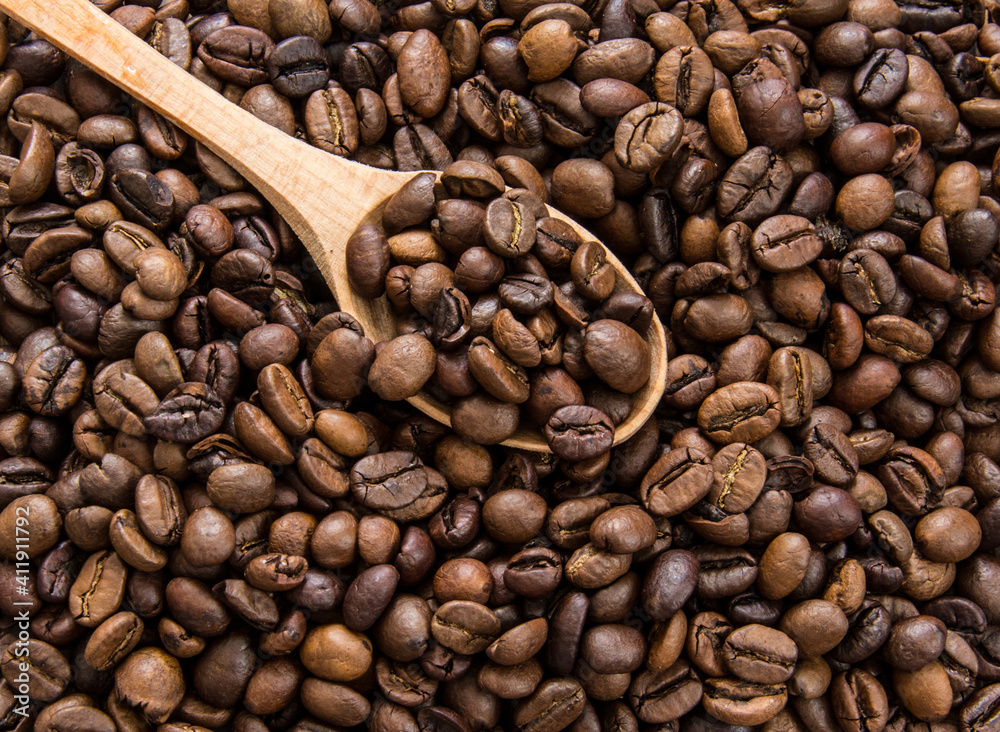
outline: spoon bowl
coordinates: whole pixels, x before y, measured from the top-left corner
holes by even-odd
[[[340,309],[354,316],[374,343],[397,336],[395,317],[385,296],[373,300],[360,296],[352,287],[347,277],[346,241],[361,223],[381,224],[381,213],[391,195],[421,171],[403,172],[382,170],[334,156],[273,128],[209,88],[121,26],[87,0],[60,0],[54,3],[19,0],[0,0],[0,9],[185,131],[233,168],[266,198],[297,234],[327,282]],[[646,337],[651,353],[650,380],[632,398],[632,413],[615,430],[614,444],[627,440],[647,421],[660,399],[665,385],[667,361],[664,328],[655,315]],[[408,399],[411,405],[436,420],[450,426],[450,407],[422,393]],[[551,451],[538,430],[522,428],[502,445],[538,452]],[[616,275],[615,291],[643,292],[625,266],[609,251],[606,256]],[[586,242],[598,239],[566,215],[548,206],[549,214],[570,224]]]

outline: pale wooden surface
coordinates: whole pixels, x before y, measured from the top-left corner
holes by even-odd
[[[384,171],[333,156],[272,128],[192,77],[85,0],[0,0],[0,10],[39,34],[196,138],[240,173],[286,219],[315,260],[342,310],[355,315],[374,342],[395,336],[394,318],[385,297],[373,302],[357,295],[351,288],[346,274],[345,243],[360,222],[378,223],[384,200],[417,173]],[[633,414],[616,430],[615,445],[631,437],[653,412],[665,386],[667,361],[664,328],[656,317],[647,337],[651,349],[652,365],[650,382],[633,396]],[[407,401],[439,422],[450,424],[450,408],[422,394]],[[503,445],[548,453],[548,447],[538,433],[525,428]],[[616,270],[616,290],[641,291],[635,279],[609,251],[608,258]],[[573,220],[550,208],[551,215],[564,219],[589,240],[597,239]]]

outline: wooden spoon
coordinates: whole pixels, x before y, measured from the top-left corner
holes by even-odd
[[[394,316],[385,297],[374,301],[358,296],[347,277],[345,245],[351,233],[362,223],[379,223],[386,199],[417,173],[379,170],[326,153],[273,128],[210,89],[117,23],[87,0],[0,0],[0,10],[35,32],[110,81],[193,136],[232,167],[257,189],[289,223],[317,264],[340,308],[356,317],[374,343],[396,336]],[[646,337],[652,353],[650,381],[634,395],[632,413],[615,431],[615,445],[629,438],[647,421],[660,398],[665,385],[667,358],[663,325],[655,317]],[[450,425],[450,408],[422,393],[408,400],[413,406],[438,421]],[[539,432],[524,427],[503,445],[546,453],[550,450]],[[608,251],[608,260],[616,272],[616,291],[641,292],[641,288],[622,263]],[[550,215],[568,221],[586,241],[597,239],[571,219],[550,207]]]

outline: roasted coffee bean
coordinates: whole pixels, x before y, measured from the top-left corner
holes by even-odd
[[[752,505],[763,488],[767,476],[766,461],[758,451],[746,444],[734,443],[727,446],[718,451],[712,460],[714,475],[713,482],[706,499],[729,513],[738,513],[746,510]]]
[[[778,683],[786,681],[791,677],[798,654],[795,644],[783,632],[761,625],[752,624],[741,627],[728,635],[723,648],[723,658],[730,671],[744,680],[761,683]]]
[[[810,655],[826,652],[820,649],[831,649],[844,638],[848,628],[848,621],[843,612],[834,603],[824,600],[807,600],[790,608],[782,618],[779,628],[795,641],[801,654]]]
[[[928,616],[915,616],[895,623],[885,648],[886,657],[894,667],[907,671],[915,671],[936,660],[944,648],[946,630],[943,623],[939,619]]]
[[[257,382],[262,404],[265,410],[284,433],[295,436],[303,436],[311,431],[314,423],[313,410],[303,389],[290,370],[282,364],[273,363],[264,367],[258,375]]]
[[[330,681],[350,681],[365,673],[372,661],[372,646],[367,636],[355,632],[342,625],[318,625],[306,636],[300,649],[300,657],[303,663],[310,672],[323,679]]]
[[[638,675],[629,689],[629,699],[640,720],[649,723],[661,723],[670,721],[686,714],[696,707],[702,697],[703,689],[702,684],[697,675],[686,661],[681,660],[662,672],[646,671]]]
[[[933,561],[944,562],[961,561],[968,558],[981,544],[982,536],[982,524],[973,521],[972,514],[962,508],[945,506],[934,510],[919,521],[914,529],[914,544],[924,556]]]
[[[533,214],[522,204],[499,197],[489,204],[486,211],[483,228],[486,245],[496,254],[505,258],[512,258],[526,253],[535,242],[535,220]]]
[[[175,658],[159,648],[145,647],[132,652],[115,670],[115,692],[122,702],[132,707],[142,708],[144,717],[157,722],[164,722],[180,703],[186,687],[180,664]]]
[[[862,600],[858,609],[849,616],[850,627],[847,635],[832,653],[833,657],[843,662],[859,662],[870,656],[883,646],[890,633],[891,619],[887,610],[875,600]]]
[[[8,684],[23,684],[29,688],[33,688],[33,698],[43,702],[52,702],[59,698],[70,681],[72,674],[70,664],[57,647],[38,639],[29,637],[20,648],[24,649],[19,657],[13,647],[6,649],[0,659],[0,668]],[[21,675],[21,681],[16,679]]]
[[[693,448],[687,447],[670,451],[653,464],[642,480],[639,495],[645,507],[656,516],[674,516],[688,509],[704,498],[712,488],[713,472],[709,461],[703,453]]]
[[[235,529],[229,518],[219,509],[209,504],[191,512],[185,522],[180,544],[182,552],[187,562],[196,567],[206,567],[217,563],[231,554],[235,547]]]
[[[916,448],[903,447],[893,449],[890,453],[889,459],[880,470],[880,477],[891,503],[896,510],[906,515],[920,515],[925,511],[928,503],[935,504],[943,489],[944,478],[939,465],[930,454]]]
[[[705,683],[703,705],[710,714],[729,724],[758,724],[768,721],[784,706],[787,700],[787,690],[783,684],[762,684],[724,677],[707,679]]]
[[[73,225],[45,231],[32,241],[25,252],[22,262],[24,272],[42,284],[51,284],[66,274],[71,268],[71,258],[75,252],[87,245],[92,238],[89,232]]]
[[[411,503],[427,490],[428,480],[427,473],[417,455],[406,452],[389,452],[366,457],[359,461],[352,470],[350,480],[351,490],[360,502],[372,509],[393,509],[402,507]]]
[[[369,629],[377,620],[389,603],[396,589],[399,573],[390,565],[377,565],[361,573],[351,584],[344,598],[344,620],[346,625],[357,632]]]
[[[780,153],[795,147],[805,133],[801,104],[794,90],[784,78],[765,78],[744,88],[738,96],[737,104],[741,123],[751,144],[765,145]]]
[[[198,56],[211,71],[226,81],[246,86],[263,83],[268,79],[267,64],[270,55],[274,48],[274,43],[265,33],[255,28],[246,26],[229,26],[217,30],[209,34],[198,47]]]
[[[704,547],[696,547],[695,556],[700,563],[700,573],[697,580],[695,591],[698,596],[711,599],[730,596],[744,591],[754,584],[759,572],[758,564],[754,556],[747,551],[736,548],[709,545]]]
[[[117,611],[124,597],[125,583],[128,573],[126,566],[115,552],[106,550],[91,555],[84,564],[70,591],[69,606],[77,622],[86,627],[94,627],[98,626]]]
[[[563,571],[559,556],[551,550],[536,548],[519,552],[512,557],[503,571],[502,579],[504,587],[515,594],[530,597],[543,597],[559,584]]]
[[[584,337],[584,356],[587,363],[599,378],[613,388],[628,394],[636,392],[648,381],[649,375],[650,352],[648,344],[630,327],[618,321],[606,319],[594,322],[587,326]]]
[[[609,418],[598,409],[582,405],[561,407],[554,412],[547,422],[545,428],[546,440],[556,454],[566,459],[575,461],[591,459],[606,453],[611,447],[614,437],[614,427]]]
[[[698,412],[698,423],[713,440],[726,444],[734,442],[751,442],[767,436],[777,427],[780,420],[779,400],[777,392],[769,386],[755,382],[741,382],[723,387],[715,392],[704,401]]]
[[[133,613],[124,611],[107,618],[95,631],[86,645],[85,656],[88,664],[97,669],[103,671],[114,667],[133,650],[141,640],[144,627],[142,620]]]
[[[676,108],[669,103],[655,102],[648,102],[631,108],[624,116],[615,133],[615,154],[618,161],[624,168],[639,173],[651,171],[664,161],[668,160],[680,144],[683,131],[683,123],[681,115]],[[593,89],[592,84],[599,82],[593,82],[587,86]]]
[[[838,675],[831,687],[833,712],[838,722],[847,729],[864,729],[863,725],[884,725],[888,719],[889,712],[885,690],[877,679],[862,669],[856,669]]]
[[[399,336],[388,343],[376,357],[369,372],[369,386],[377,394],[384,399],[396,401],[416,395],[433,373],[436,365],[432,344],[423,336],[416,334]]]
[[[693,591],[697,580],[700,563],[694,555],[685,550],[678,549],[665,552],[658,557],[651,572],[647,575],[643,588],[642,602],[644,610],[657,622],[665,622],[685,603]]]
[[[279,619],[277,605],[267,593],[257,589],[240,580],[226,580],[212,588],[213,592],[225,602],[228,607],[252,626],[261,630],[272,630],[277,626]]]
[[[438,642],[459,653],[470,654],[481,652],[496,640],[500,632],[500,623],[494,612],[485,606],[478,603],[460,600],[446,602],[435,612],[431,622],[431,633]]]
[[[109,191],[113,203],[132,219],[154,231],[164,231],[172,220],[174,202],[172,192],[161,181],[148,171],[136,168],[125,168],[111,175]]]
[[[347,271],[353,285],[363,296],[376,297],[382,294],[385,288],[385,279],[390,267],[388,240],[375,227],[370,226],[359,228],[350,238],[347,245]]]
[[[602,514],[590,525],[590,539],[596,546],[608,548],[618,553],[637,552],[655,543],[657,530],[655,523],[646,512],[635,506],[621,506],[610,509]]]
[[[161,569],[167,564],[167,554],[163,549],[153,544],[142,534],[134,512],[127,509],[121,509],[112,516],[109,528],[109,539],[115,550],[127,564],[141,571],[156,571]]]
[[[688,305],[683,324],[685,331],[691,336],[707,342],[726,342],[740,337],[747,333],[752,325],[752,312],[746,301],[737,296],[726,294],[724,295],[711,295],[699,299]]]
[[[274,499],[274,477],[266,466],[250,463],[225,465],[216,468],[209,474],[206,486],[206,492],[214,504],[220,508],[238,513],[252,513],[269,507]]]
[[[751,251],[756,261],[763,269],[773,272],[789,271],[808,264],[818,256],[822,248],[822,241],[815,233],[815,229],[807,219],[791,216],[775,216],[768,219],[755,229],[751,243]]]
[[[299,556],[276,553],[269,553],[260,555],[251,560],[247,566],[246,573],[247,580],[257,588],[267,591],[286,591],[299,586],[305,581],[308,564],[306,560]]]
[[[25,402],[33,411],[46,416],[55,416],[64,414],[76,404],[82,394],[83,381],[86,377],[86,365],[76,357],[71,349],[61,346],[55,346],[45,350],[36,357],[26,369],[22,381]]]
[[[807,538],[800,533],[786,532],[777,536],[769,543],[760,560],[759,572],[757,578],[757,586],[760,593],[766,598],[777,599],[788,596],[805,578],[810,557],[810,546]]]
[[[489,658],[496,663],[509,666],[521,663],[530,658],[542,648],[547,638],[548,624],[544,618],[537,618],[513,627],[502,635],[487,648],[486,653]]]
[[[153,435],[164,439],[190,443],[198,442],[213,433],[221,426],[224,416],[224,405],[212,388],[206,384],[197,382],[181,384],[166,395],[153,413],[144,418],[144,426]]]
[[[338,328],[326,336],[318,345],[310,361],[317,375],[314,376],[319,393],[330,399],[348,399],[358,395],[363,387],[363,380],[374,358],[374,347],[370,340],[349,328]]]
[[[37,580],[38,584],[38,592],[41,599],[48,602],[64,602],[68,596],[70,588],[83,562],[83,557],[79,551],[74,548],[71,542],[63,541],[53,547],[43,558],[40,563]]]
[[[514,721],[521,730],[536,730],[540,732],[564,728],[571,724],[582,714],[586,695],[579,683],[574,679],[565,677],[552,679],[543,682],[532,695],[517,705],[514,712]]]
[[[893,102],[903,90],[908,77],[908,66],[905,56],[898,48],[876,49],[856,71],[853,78],[853,89],[859,100],[865,107],[879,109],[887,106]]]
[[[308,35],[295,35],[275,45],[267,63],[267,67],[270,80],[278,92],[291,98],[302,98],[325,85],[330,76],[326,57],[319,39]],[[320,15],[320,22],[325,19]]]
[[[515,404],[527,401],[529,394],[529,383],[527,375],[523,368],[514,363],[487,338],[477,337],[471,342],[468,353],[469,370],[482,387],[497,399]]]

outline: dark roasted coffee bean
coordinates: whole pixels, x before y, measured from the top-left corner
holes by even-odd
[[[497,638],[500,632],[500,623],[494,612],[485,606],[478,603],[456,599],[443,604],[434,614],[431,621],[431,633],[438,642],[459,653],[470,654],[481,652]]]
[[[179,386],[166,395],[154,412],[145,418],[144,424],[151,434],[161,438],[190,443],[197,442],[215,432],[221,425],[224,418],[224,404],[212,388],[203,383],[191,382]]]
[[[861,315],[873,315],[881,307],[892,300],[896,292],[896,282],[889,265],[881,255],[872,250],[861,249],[850,253],[841,261],[839,282],[846,299]]]
[[[59,698],[71,679],[71,668],[67,660],[57,647],[35,638],[29,638],[24,642],[22,655],[17,656],[13,647],[7,648],[0,658],[0,667],[3,671],[4,678],[14,679],[21,674],[25,674],[21,682],[12,681],[7,683],[22,683],[27,687],[33,689],[33,697],[42,702],[52,702]]]
[[[550,549],[527,549],[514,555],[503,572],[503,581],[506,588],[519,595],[536,598],[545,596],[557,586],[562,577],[562,567],[559,556]]]
[[[393,567],[386,565],[377,565],[361,573],[351,584],[344,598],[344,621],[352,630],[363,631],[373,626],[390,601],[395,590],[399,574]]]
[[[252,27],[242,26],[228,26],[210,33],[198,47],[198,56],[212,72],[228,82],[248,86],[263,83],[268,79],[267,65],[269,57],[274,49],[274,43],[264,32]]]
[[[710,599],[730,596],[745,591],[753,585],[761,568],[753,555],[742,549],[708,545],[703,547],[696,547],[694,553],[700,564],[700,572],[695,590],[697,596]]]
[[[150,172],[135,168],[124,168],[111,176],[109,189],[112,201],[118,206],[127,217],[155,231],[163,231],[170,225],[173,216],[174,200],[171,191],[157,178]]]
[[[267,70],[271,82],[279,93],[292,98],[302,98],[323,87],[329,78],[328,60],[320,42],[315,38],[305,35],[297,35],[276,44],[267,61]]]
[[[592,459],[607,452],[611,447],[614,437],[614,427],[609,418],[597,409],[583,405],[561,407],[554,412],[546,424],[545,431],[546,440],[555,453],[565,459],[574,461]]]
[[[535,315],[554,301],[554,290],[552,282],[539,274],[515,274],[505,277],[498,286],[498,293],[502,304],[517,314],[528,316]]]
[[[618,321],[606,319],[589,324],[586,329],[584,339],[584,355],[587,363],[599,378],[613,388],[628,394],[636,392],[649,380],[650,347],[635,330]]]
[[[908,74],[908,66],[906,58],[900,49],[887,48],[875,50],[855,72],[853,79],[853,90],[861,104],[872,109],[880,109],[892,104],[904,89]]]
[[[698,574],[700,563],[694,555],[684,549],[666,551],[657,558],[651,571],[647,576],[643,586],[642,603],[644,609],[656,622],[665,622],[682,606],[693,591]]]
[[[372,509],[399,508],[412,502],[426,490],[428,481],[427,474],[420,460],[414,454],[405,452],[388,452],[366,457],[359,461],[351,471],[351,489],[360,502]]]
[[[266,593],[253,587],[241,580],[226,580],[212,588],[213,592],[235,613],[252,626],[261,630],[273,630],[279,622],[278,607],[274,600]]]

